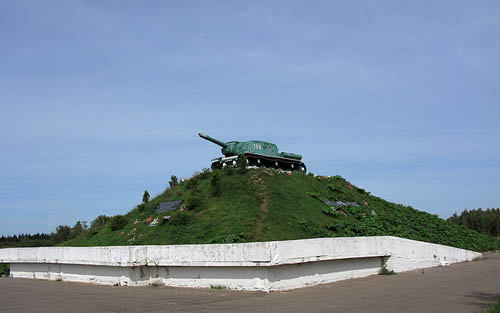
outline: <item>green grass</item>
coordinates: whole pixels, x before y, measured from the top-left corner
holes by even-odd
[[[358,188],[339,176],[331,177],[316,177],[312,174],[294,173],[290,175],[272,170],[254,169],[242,173],[235,169],[217,170],[220,187],[215,187],[212,178],[214,174],[206,170],[190,179],[165,191],[146,204],[140,205],[124,215],[125,222],[122,229],[112,230],[109,222],[100,228],[86,233],[64,244],[71,246],[162,244],[185,244],[218,243],[283,240],[328,237],[391,235],[411,239],[447,245],[477,251],[486,251],[500,248],[500,241],[458,225],[446,221],[428,213],[416,210],[408,206],[392,203],[374,196],[362,189]],[[155,214],[154,210],[159,202],[183,199],[191,210]],[[356,202],[360,206],[343,206],[344,215],[323,203],[323,199]],[[162,215],[171,215],[171,219],[165,223],[151,228],[145,221],[149,217],[162,219]]]
[[[497,300],[496,304],[493,305],[489,307],[482,313],[500,313],[500,296]]]

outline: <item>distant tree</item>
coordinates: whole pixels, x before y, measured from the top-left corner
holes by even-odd
[[[147,190],[145,190],[142,198],[142,203],[144,204],[148,203],[150,199],[150,195]]]
[[[77,221],[73,228],[72,229],[72,238],[76,237],[88,231],[88,226],[87,221]]]
[[[450,222],[467,227],[481,233],[492,236],[500,236],[500,208],[483,210],[480,207],[479,209],[467,210],[463,210],[459,216],[455,212],[448,220]]]
[[[56,241],[59,242],[63,242],[71,239],[71,235],[72,231],[71,227],[66,225],[59,225],[56,229],[55,236],[54,236]]]

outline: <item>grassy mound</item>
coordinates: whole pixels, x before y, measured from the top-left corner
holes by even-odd
[[[164,244],[189,244],[242,242],[284,240],[327,237],[390,235],[479,251],[493,250],[500,248],[500,241],[446,221],[436,216],[402,205],[388,202],[352,185],[340,176],[330,177],[299,173],[284,173],[267,169],[250,169],[243,171],[238,169],[227,168],[213,172],[206,170],[181,183],[170,188],[147,203],[138,206],[124,216],[114,217],[102,226],[64,244],[70,246]],[[159,202],[183,200],[187,209],[159,214],[153,213]],[[346,204],[325,204],[325,200],[350,202]],[[150,225],[158,217],[158,225]],[[167,220],[162,216],[170,216]]]

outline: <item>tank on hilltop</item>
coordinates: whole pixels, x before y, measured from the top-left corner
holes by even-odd
[[[253,140],[240,142],[234,141],[223,142],[202,133],[197,134],[202,138],[218,145],[222,147],[221,151],[224,156],[212,160],[212,169],[219,169],[225,166],[236,166],[239,158],[244,155],[246,157],[248,166],[257,166],[270,167],[285,170],[289,170],[306,171],[306,165],[301,161],[302,156],[298,154],[285,152],[278,152],[278,148],[275,144],[264,141]]]

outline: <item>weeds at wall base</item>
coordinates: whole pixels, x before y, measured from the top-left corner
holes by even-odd
[[[0,264],[0,277],[9,277],[10,275],[10,264]]]
[[[381,275],[394,275],[397,273],[393,271],[395,270],[391,270],[387,269],[386,265],[383,265],[380,270],[378,274]]]

